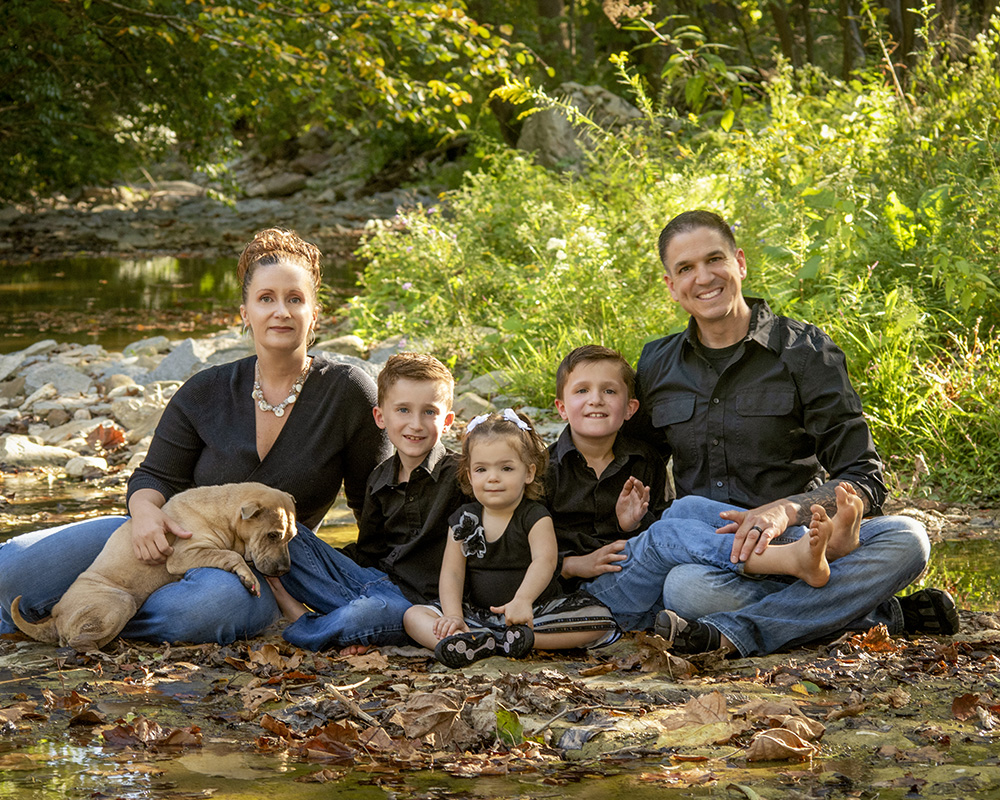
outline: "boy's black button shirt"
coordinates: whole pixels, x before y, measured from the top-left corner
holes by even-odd
[[[400,465],[397,453],[379,464],[369,476],[357,542],[344,548],[345,552],[362,566],[373,567],[384,571],[412,603],[430,602],[438,598],[438,584],[450,515],[467,500],[458,486],[457,473],[458,455],[447,450],[439,441],[420,465],[413,470],[407,482],[397,483]]]

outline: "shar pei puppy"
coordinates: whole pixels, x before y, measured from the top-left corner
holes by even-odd
[[[144,564],[134,555],[131,537],[131,519],[115,530],[95,560],[70,586],[46,618],[34,624],[23,619],[18,608],[20,596],[12,602],[11,614],[19,629],[36,640],[69,646],[83,653],[99,649],[115,638],[154,590],[180,579],[187,570],[200,567],[216,567],[236,574],[251,593],[260,596],[260,586],[247,561],[267,576],[280,576],[290,571],[289,541],[296,535],[294,501],[288,493],[257,483],[241,483],[193,488],[175,495],[164,506],[162,511],[193,535],[188,540],[166,534],[174,549],[163,565]]]

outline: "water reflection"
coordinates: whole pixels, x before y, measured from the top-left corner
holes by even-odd
[[[161,334],[177,337],[205,335],[235,323],[240,294],[236,278],[236,258],[203,259],[162,256],[137,259],[99,258],[73,258],[0,265],[0,329],[4,334],[0,343],[0,353],[16,351],[44,338],[77,343],[96,343],[114,351],[139,338]],[[325,281],[334,300],[356,291],[357,265],[347,262],[324,266]]]

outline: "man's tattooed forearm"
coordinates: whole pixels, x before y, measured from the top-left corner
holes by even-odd
[[[831,517],[837,512],[835,488],[841,481],[837,480],[825,483],[813,491],[792,496],[787,499],[796,505],[798,511],[797,516],[790,524],[797,525],[809,525],[812,516],[811,505],[821,505]],[[869,509],[869,503],[864,492],[858,491],[858,495],[862,498],[866,514]],[[851,484],[857,490],[857,485]]]

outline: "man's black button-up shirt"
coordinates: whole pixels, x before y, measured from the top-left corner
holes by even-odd
[[[849,480],[869,497],[871,513],[878,513],[886,495],[878,456],[857,395],[848,377],[844,353],[817,327],[774,314],[763,300],[747,298],[753,312],[748,334],[721,374],[715,371],[699,341],[693,318],[685,331],[646,344],[637,365],[638,424],[629,432],[645,431],[665,459],[671,456],[677,497],[693,494],[751,509],[773,501],[815,489],[829,478]]]

